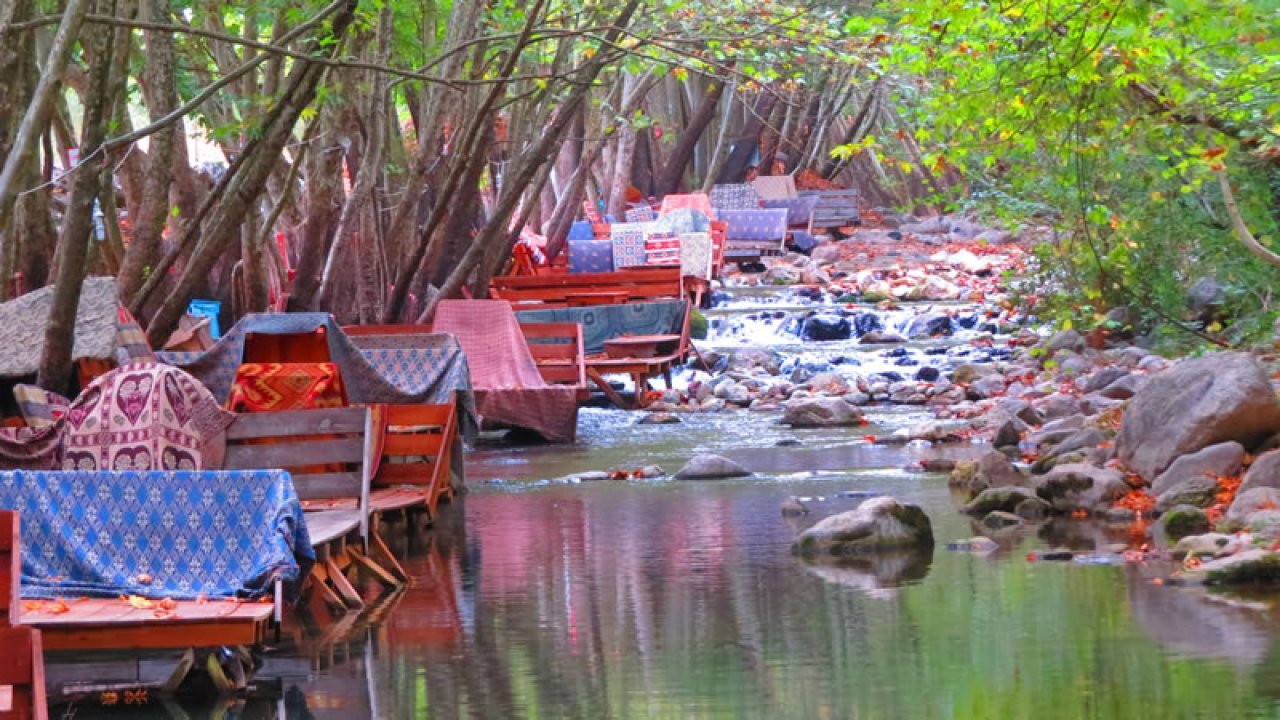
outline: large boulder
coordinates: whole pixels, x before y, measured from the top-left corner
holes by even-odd
[[[1036,498],[1035,492],[1027,488],[1014,486],[991,487],[983,491],[963,508],[963,512],[971,515],[982,516],[994,511],[1015,512],[1021,503],[1029,499]]]
[[[802,329],[802,335],[806,340],[819,341],[833,341],[849,339],[853,333],[853,326],[849,318],[834,314],[817,314],[807,318],[804,322]]]
[[[1189,455],[1184,455],[1176,460],[1152,482],[1151,494],[1158,497],[1170,489],[1187,481],[1201,478],[1233,476],[1240,471],[1245,455],[1245,448],[1236,442],[1227,442],[1209,446]]]
[[[1272,450],[1257,457],[1246,474],[1240,487],[1240,492],[1259,487],[1267,487],[1280,489],[1280,450]],[[1221,473],[1225,475],[1230,475],[1235,473]]]
[[[1225,518],[1229,523],[1238,526],[1244,524],[1251,515],[1258,512],[1280,508],[1280,490],[1268,487],[1256,487],[1237,494],[1227,512]]]
[[[752,473],[737,463],[720,455],[707,454],[693,457],[674,477],[678,479],[689,480],[717,479],[748,476]]]
[[[862,421],[862,415],[857,409],[839,397],[808,397],[785,402],[782,422],[796,428],[837,427],[859,425]]]
[[[841,555],[861,552],[932,548],[934,541],[930,520],[921,508],[912,504],[902,503],[891,497],[883,496],[868,500],[854,510],[841,513],[824,519],[802,533],[793,545],[793,552],[804,555]]]
[[[1217,496],[1221,489],[1213,478],[1203,476],[1189,478],[1165,490],[1157,496],[1156,511],[1163,512],[1180,505],[1186,505],[1201,508],[1211,507],[1215,502]]]
[[[914,317],[908,324],[905,331],[906,336],[911,339],[932,337],[952,334],[952,319],[943,313],[929,312]]]
[[[993,451],[986,454],[979,459],[976,472],[969,484],[970,490],[979,491],[989,488],[1024,485],[1026,480],[1025,476],[1015,468],[1009,459],[1003,452]]]
[[[1280,405],[1262,367],[1248,353],[1216,353],[1183,362],[1152,378],[1130,401],[1116,445],[1119,459],[1128,467],[1148,480],[1154,479],[1178,458],[1216,443],[1236,440],[1247,447],[1280,430]]]
[[[781,356],[775,352],[758,348],[742,348],[733,351],[728,360],[727,369],[731,371],[750,371],[756,369],[761,369],[772,375],[776,375],[780,372]]]
[[[1082,463],[1072,463],[1058,466],[1037,480],[1036,493],[1060,512],[1083,510],[1091,512],[1103,509],[1122,497],[1130,490],[1121,472],[1111,469],[1105,469]]]

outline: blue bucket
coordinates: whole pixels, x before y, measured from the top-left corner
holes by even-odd
[[[220,332],[218,318],[221,307],[221,301],[195,299],[190,302],[187,312],[192,316],[208,318],[211,337],[217,340],[220,336]]]

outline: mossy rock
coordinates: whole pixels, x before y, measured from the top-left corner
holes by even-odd
[[[693,309],[690,316],[690,334],[693,339],[704,340],[708,337],[708,321],[705,315],[697,309]]]
[[[1270,553],[1256,550],[1243,553],[1230,559],[1237,561],[1226,564],[1220,568],[1208,570],[1207,576],[1208,582],[1225,585],[1272,585],[1280,583],[1280,553]]]
[[[1167,512],[1162,516],[1161,521],[1166,537],[1174,541],[1179,540],[1184,537],[1203,534],[1208,532],[1210,528],[1209,518],[1202,509],[1188,505],[1178,505]]]

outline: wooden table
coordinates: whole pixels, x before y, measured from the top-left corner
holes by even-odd
[[[680,335],[653,335],[629,336],[625,335],[603,341],[605,350],[610,359],[650,358],[672,354],[678,346],[680,341]]]
[[[604,305],[621,304],[625,303],[630,295],[629,291],[624,290],[620,291],[597,291],[568,293],[564,296],[569,307],[578,307]]]

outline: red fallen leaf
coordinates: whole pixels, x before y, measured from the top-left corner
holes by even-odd
[[[871,434],[863,436],[864,443],[865,442],[873,444],[877,442],[877,437]]]
[[[867,418],[863,417],[859,419],[859,424],[863,426],[866,426],[870,424],[870,422]]]
[[[39,611],[44,605],[43,601],[24,601],[23,606],[25,610],[33,612]]]
[[[1026,554],[1026,558],[1028,562],[1036,562],[1038,558],[1038,554],[1034,552]]]
[[[178,607],[178,603],[170,598],[165,598],[158,602],[159,608],[166,611],[172,611]]]
[[[1163,585],[1165,581],[1161,578],[1154,578],[1150,581],[1152,585]]]

